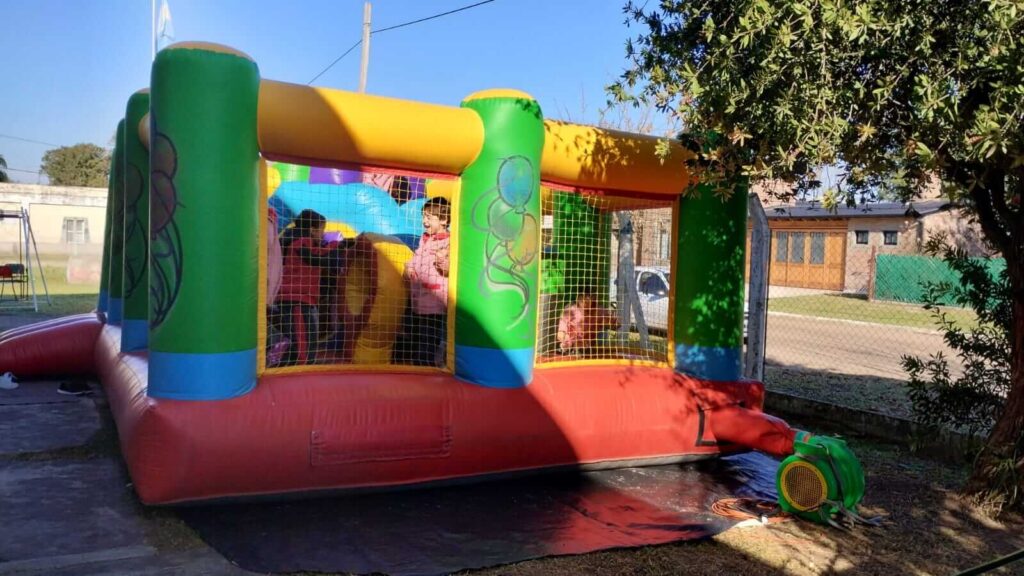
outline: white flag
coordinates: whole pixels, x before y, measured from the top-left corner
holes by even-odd
[[[161,0],[161,6],[158,14],[157,33],[157,49],[159,50],[174,42],[174,31],[169,8],[166,0]]]

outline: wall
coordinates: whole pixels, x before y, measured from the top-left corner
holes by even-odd
[[[105,219],[107,190],[102,188],[63,187],[13,183],[0,183],[0,209],[14,212],[24,208],[28,210],[33,232],[41,259],[46,266],[69,266],[71,275],[83,279],[98,272],[105,232]],[[0,222],[0,261],[17,261],[20,229],[20,219],[5,219]],[[84,244],[68,244],[62,235],[65,218],[84,218],[88,224],[88,242]]]
[[[980,228],[976,223],[972,222],[958,210],[951,210],[934,213],[921,218],[922,233],[925,241],[937,234],[944,233],[948,239],[967,252],[971,256],[986,256],[991,252],[984,243],[983,236]]]
[[[671,236],[672,230],[672,208],[659,208],[634,211],[635,244],[637,251],[637,256],[635,262],[636,266],[647,266],[670,267],[672,244]],[[663,254],[660,246],[662,230],[668,235],[668,251]]]
[[[848,219],[846,263],[844,291],[867,295],[870,282],[872,249],[878,254],[918,254],[921,245],[920,228],[915,219],[906,217],[868,218],[859,217]],[[884,245],[884,231],[898,231],[897,246]],[[864,230],[869,232],[868,245],[857,244],[855,231]]]

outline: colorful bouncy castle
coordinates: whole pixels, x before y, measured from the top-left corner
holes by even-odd
[[[254,61],[238,51],[212,44],[179,43],[157,54],[150,87],[129,97],[112,163],[102,286],[97,312],[26,327],[0,336],[0,369],[25,377],[72,373],[97,375],[104,385],[136,492],[149,504],[464,481],[551,469],[613,467],[679,462],[753,449],[788,458],[780,469],[780,494],[791,510],[824,516],[857,504],[864,487],[860,468],[841,442],[811,436],[763,413],[764,386],[741,378],[746,197],[743,181],[725,197],[691,188],[681,145],[652,138],[545,119],[536,101],[519,90],[485,90],[452,107],[262,80]],[[666,306],[665,330],[657,337],[610,319],[584,345],[567,337],[580,306],[611,307],[610,285],[625,272],[615,254],[622,213],[643,209],[667,214],[661,241],[668,285],[652,295]],[[281,250],[288,282],[289,235],[305,209],[326,219],[320,251],[343,254],[336,267],[316,264],[319,291],[304,309],[281,301]],[[410,262],[443,239],[446,265],[431,282],[447,283],[433,316],[443,315],[436,362],[403,362],[398,352],[418,335],[406,328],[426,284]],[[295,310],[304,314],[301,338],[312,351],[305,362],[280,362],[274,349],[296,347]],[[429,201],[446,198],[440,228],[431,233]]]

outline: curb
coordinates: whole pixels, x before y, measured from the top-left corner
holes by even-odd
[[[899,329],[921,334],[934,335],[943,333],[939,330],[929,329],[907,326],[896,324],[891,324],[853,320],[823,316],[773,311],[770,310],[766,313],[769,315],[792,318],[810,319],[814,320],[835,322],[853,325],[872,327],[881,327]]]
[[[829,429],[856,434],[908,447],[912,452],[952,463],[960,464],[968,461],[971,453],[982,444],[984,438],[951,431],[930,429],[914,421],[773,391],[767,390],[765,400],[765,412],[802,420]]]

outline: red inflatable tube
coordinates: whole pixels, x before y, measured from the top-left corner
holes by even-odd
[[[667,368],[629,365],[538,368],[529,387],[509,389],[487,388],[461,382],[449,374],[419,374],[388,372],[328,372],[264,376],[252,392],[237,398],[215,401],[176,401],[147,397],[148,359],[145,353],[120,354],[120,327],[103,325],[95,314],[27,327],[0,340],[0,369],[24,377],[58,374],[97,374],[104,385],[120,436],[122,451],[141,501],[152,505],[276,494],[375,488],[481,478],[559,467],[610,467],[677,462],[751,448],[777,455],[791,454],[795,432],[782,421],[762,414],[764,387],[756,382],[709,382],[680,375]]]
[[[87,375],[95,373],[95,346],[103,324],[96,314],[68,317],[66,322],[45,322],[25,327],[14,334],[5,333],[0,345],[0,373],[9,372],[20,378],[27,378],[62,375]]]
[[[564,466],[607,467],[676,462],[711,457],[741,447],[720,445],[701,437],[703,413],[724,407],[698,401],[692,389],[705,389],[711,395],[757,408],[764,393],[760,384],[703,382],[673,373],[671,369],[641,366],[592,366],[538,369],[529,387],[512,389],[487,388],[461,382],[451,375],[374,372],[313,373],[262,377],[254,391],[233,399],[214,401],[177,401],[147,397],[147,357],[143,354],[118,354],[118,327],[105,326],[96,347],[97,367],[115,417],[123,453],[142,502],[157,504],[274,494],[376,488],[478,478]]]
[[[27,325],[16,327],[0,333],[0,342],[3,342],[14,337],[27,333],[36,331],[42,328],[55,326],[72,323],[85,319],[99,318],[98,313],[94,312],[61,317],[47,320]]]
[[[750,410],[737,405],[717,408],[707,414],[706,428],[709,435],[719,442],[727,442],[764,452],[776,456],[788,456],[794,453],[794,442],[797,431],[792,428],[783,420],[759,411]]]

